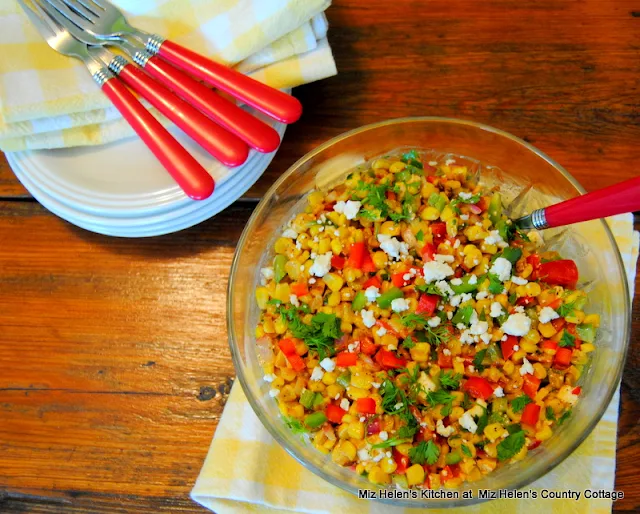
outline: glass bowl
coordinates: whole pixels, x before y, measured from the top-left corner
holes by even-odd
[[[466,155],[468,164],[481,172],[481,181],[489,184],[499,182],[506,191],[513,217],[538,207],[582,194],[584,190],[566,170],[531,145],[501,130],[469,121],[431,117],[392,120],[365,126],[343,134],[323,144],[300,159],[279,178],[257,206],[239,240],[232,265],[228,289],[227,321],[230,347],[238,378],[255,413],[271,435],[300,463],[325,480],[354,494],[360,489],[378,490],[366,478],[333,463],[330,456],[322,454],[290,431],[280,416],[276,401],[268,395],[270,387],[264,380],[255,345],[255,329],[259,315],[254,292],[260,280],[260,270],[272,256],[271,248],[279,230],[302,205],[307,194],[314,189],[325,189],[344,177],[351,169],[373,158],[401,148],[431,149],[441,157]],[[580,381],[583,391],[568,421],[554,431],[554,436],[521,461],[504,466],[475,482],[463,484],[460,490],[460,499],[429,499],[379,500],[397,506],[435,508],[467,505],[479,502],[478,490],[519,489],[548,472],[574,451],[593,429],[609,404],[620,380],[629,339],[630,305],[625,272],[617,246],[606,223],[599,220],[543,233],[547,247],[559,250],[565,256],[576,260],[581,274],[580,285],[590,291],[590,303],[585,310],[600,313],[602,319],[596,350]],[[473,490],[473,499],[462,499],[462,490]]]

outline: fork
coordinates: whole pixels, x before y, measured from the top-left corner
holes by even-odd
[[[79,59],[84,63],[94,80],[105,94],[187,195],[192,199],[201,200],[210,196],[213,192],[215,185],[213,178],[207,172],[144,107],[101,61],[90,53],[87,45],[77,40],[44,11],[38,3],[31,1],[31,8],[22,0],[17,0],[30,20],[50,47],[62,54]]]
[[[74,24],[96,38],[112,44],[123,45],[141,43],[151,56],[144,64],[153,68],[159,79],[161,74],[175,86],[176,80],[168,76],[154,56],[160,57],[210,85],[222,90],[275,119],[284,123],[293,123],[301,116],[302,106],[297,99],[234,70],[206,58],[158,35],[146,33],[131,26],[118,8],[106,0],[45,0]]]

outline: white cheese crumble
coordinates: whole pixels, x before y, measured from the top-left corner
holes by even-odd
[[[336,364],[333,360],[328,357],[326,357],[320,362],[320,366],[325,370],[329,372],[333,371],[335,369],[336,365]]]
[[[455,258],[451,255],[439,254],[435,254],[434,256],[434,260],[438,262],[445,263],[450,263],[454,262]]]
[[[298,233],[294,230],[290,228],[288,228],[282,233],[282,237],[286,238],[295,239],[298,237]]]
[[[533,375],[534,373],[534,369],[531,363],[525,358],[523,359],[523,363],[519,371],[520,375],[523,376],[527,374],[529,374]]]
[[[460,246],[461,243],[459,239],[456,239],[453,245],[453,248],[456,249]]]
[[[272,388],[274,389],[270,389],[269,394],[269,396],[273,398],[277,397],[280,393],[280,390],[278,389]]]
[[[446,427],[444,425],[441,419],[437,420],[436,428],[436,432],[441,436],[447,438],[452,435],[455,431],[454,427],[450,425]]]
[[[455,163],[455,159],[448,159],[445,161],[445,165],[447,166],[451,166],[450,165]]]
[[[418,382],[423,388],[425,392],[429,392],[434,391],[438,388],[436,385],[426,372],[422,371],[419,376]]]
[[[441,321],[440,317],[436,316],[434,316],[427,321],[428,326],[432,328],[434,328],[440,325]]]
[[[350,403],[348,399],[347,398],[343,398],[340,403],[340,408],[346,411],[348,411],[350,407]]]
[[[502,306],[499,302],[493,302],[491,305],[490,311],[490,315],[493,319],[494,318],[501,316],[504,312]]]
[[[398,410],[402,408],[404,404],[402,403],[404,402],[399,402],[394,405],[394,410]]]
[[[449,296],[454,294],[454,292],[451,288],[449,284],[444,280],[440,280],[440,281],[435,282],[435,285],[439,291]]]
[[[466,429],[470,432],[475,434],[477,429],[477,425],[469,412],[466,412],[459,418],[459,422],[462,428]]]
[[[539,323],[547,323],[555,319],[559,319],[559,314],[555,310],[548,306],[543,307],[538,316]]]
[[[379,438],[383,441],[386,441],[388,438],[388,434],[386,431],[382,431],[378,434]]]
[[[531,320],[526,314],[517,312],[519,313],[511,314],[501,328],[505,334],[516,336],[523,336],[527,334],[530,330],[531,326]]]
[[[461,220],[464,221],[468,221],[469,219],[469,215],[465,214],[461,214],[460,217]]]
[[[378,234],[377,238],[380,244],[380,248],[391,258],[396,260],[400,259],[402,255],[408,255],[408,244],[400,241],[396,238],[388,235],[382,234]]]
[[[384,327],[380,327],[377,332],[377,335],[381,337],[385,335],[387,332],[387,331]]]
[[[316,279],[312,277],[310,279],[309,277],[308,283],[310,284],[314,284],[316,283]]]
[[[571,405],[575,404],[578,399],[578,395],[573,394],[572,392],[575,388],[575,386],[570,386],[566,385],[562,386],[558,392],[557,397],[562,401]]]
[[[264,380],[264,381],[270,383],[274,381],[276,377],[274,374],[267,374],[263,376]]]
[[[479,300],[484,299],[488,297],[488,292],[486,291],[479,291],[476,296],[476,300]]]
[[[443,354],[449,356],[451,355],[451,351],[447,348],[444,348],[443,350]]]
[[[477,276],[478,275],[471,275],[468,282],[469,284],[473,285],[477,284],[478,279]]]
[[[361,205],[361,201],[356,201],[348,200],[347,202],[341,201],[336,202],[334,206],[334,211],[339,213],[343,213],[348,220],[353,220],[357,215],[360,209]]]
[[[472,198],[473,196],[473,194],[468,192],[461,191],[458,196],[462,199],[464,200],[468,200]]]
[[[365,448],[361,448],[363,449],[358,450],[357,454],[360,461],[366,461],[370,460],[370,455],[367,449]]]
[[[274,271],[272,267],[263,267],[265,268],[261,268],[260,272],[261,276],[261,285],[266,285],[268,281],[274,277]]]
[[[496,387],[498,388],[494,389],[493,393],[495,397],[500,398],[505,396],[504,391],[502,387]]]
[[[514,345],[513,348],[514,351],[519,351],[520,348],[519,345]]]
[[[496,275],[501,282],[504,282],[510,279],[511,274],[512,266],[511,262],[506,259],[502,257],[498,257],[494,262],[489,272]]]
[[[297,307],[299,307],[300,303],[297,296],[295,294],[291,294],[289,298],[290,303],[294,306]]]
[[[366,297],[369,303],[373,302],[380,296],[379,289],[375,286],[369,286],[364,292],[365,297]]]
[[[462,279],[458,278],[455,278],[450,281],[451,285],[461,285],[462,283]]]
[[[330,271],[331,267],[331,261],[333,254],[332,252],[327,252],[326,254],[320,255],[316,257],[312,265],[309,270],[309,273],[318,277],[322,277]]]
[[[528,282],[528,280],[517,276],[512,276],[510,281],[517,285],[526,285]]]
[[[448,310],[447,315],[448,320],[451,320],[452,319],[454,314],[453,311],[449,311]]]
[[[450,298],[449,303],[451,306],[456,307],[472,299],[472,297],[471,293],[463,293],[459,295],[455,295]]]
[[[403,312],[409,309],[409,304],[407,300],[403,298],[399,298],[392,300],[391,305],[392,310],[397,313]]]
[[[480,335],[480,339],[486,344],[488,344],[491,342],[492,338],[492,334],[488,333],[485,333]]]
[[[324,372],[321,367],[317,366],[312,370],[311,377],[310,377],[312,381],[319,381],[323,378],[324,374]]]
[[[424,264],[423,270],[424,274],[424,279],[426,283],[430,283],[443,280],[447,277],[453,275],[454,273],[453,269],[446,263],[441,262],[435,261],[430,261]]]
[[[376,323],[373,311],[363,309],[362,311],[361,309],[361,314],[364,325],[368,328],[369,328],[373,327]]]
[[[495,245],[499,247],[504,248],[508,246],[507,241],[506,243],[497,230],[492,230],[488,236],[484,240],[485,244],[491,245]]]

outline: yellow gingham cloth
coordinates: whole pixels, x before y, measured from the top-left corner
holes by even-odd
[[[260,512],[279,513],[289,512],[326,513],[411,514],[419,510],[396,508],[373,501],[359,499],[319,478],[301,465],[274,441],[255,415],[240,386],[237,382],[233,387],[202,469],[191,494],[192,499],[219,514]],[[578,449],[549,473],[529,486],[534,489],[566,490],[570,489],[582,491],[586,488],[612,490],[614,486],[619,393],[618,389],[600,422]],[[429,512],[477,514],[498,514],[556,512],[565,514],[611,513],[612,501],[604,499],[586,500],[583,495],[580,500],[497,500],[464,508],[430,510]],[[632,299],[638,254],[639,234],[633,231],[633,215],[625,214],[608,219],[625,263]]]
[[[328,24],[324,12],[331,2],[327,0],[114,0],[134,26],[152,33],[156,33],[245,73],[276,88],[290,88],[337,74],[335,64],[327,39]],[[15,1],[0,2],[0,150],[9,151],[101,144],[135,135],[130,128],[98,88],[80,61],[57,54],[43,40]],[[168,120],[151,109],[166,125]]]

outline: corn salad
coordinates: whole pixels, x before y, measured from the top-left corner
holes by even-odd
[[[543,249],[539,233],[521,234],[503,213],[500,191],[482,189],[475,174],[453,160],[424,162],[416,150],[397,156],[381,158],[351,173],[344,182],[328,190],[309,193],[307,206],[290,221],[275,242],[272,265],[261,269],[262,284],[255,292],[261,314],[255,335],[264,356],[265,380],[291,430],[303,433],[315,448],[374,483],[421,488],[455,488],[465,481],[474,481],[511,461],[519,460],[551,436],[554,428],[568,420],[582,389],[576,385],[594,343],[600,316],[583,312],[588,296],[577,288],[578,272],[575,262]]]

